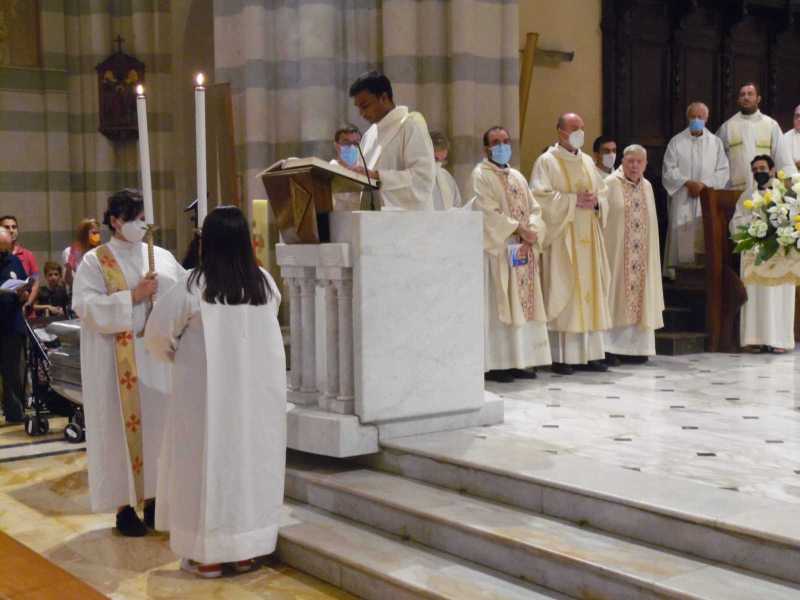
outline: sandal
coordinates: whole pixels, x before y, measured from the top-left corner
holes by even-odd
[[[202,564],[189,559],[182,559],[180,566],[181,570],[188,572],[202,578],[217,578],[222,576],[222,565],[218,563],[214,564]]]

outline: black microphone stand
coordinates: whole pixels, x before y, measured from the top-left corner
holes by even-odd
[[[360,209],[363,210],[370,210],[375,211],[380,209],[376,202],[374,196],[374,190],[365,158],[365,157],[361,148],[360,143],[356,143],[365,173],[369,185],[368,192],[368,197],[365,198],[362,191],[362,197]]]

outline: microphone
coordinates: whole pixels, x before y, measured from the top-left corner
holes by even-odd
[[[356,144],[362,163],[369,186],[368,193],[369,195],[368,206],[364,207],[364,202],[361,203],[361,210],[376,210],[374,197],[373,192],[373,185],[369,173],[369,171],[366,160],[359,142],[356,143]]]

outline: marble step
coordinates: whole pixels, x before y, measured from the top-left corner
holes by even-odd
[[[565,596],[459,559],[346,520],[307,505],[288,502],[284,507],[283,525],[280,531],[277,551],[281,561],[366,600],[412,600],[422,598],[440,600],[568,600]]]
[[[656,347],[656,353],[660,355],[676,356],[690,354],[696,354],[705,352],[705,344],[708,336],[704,333],[694,332],[679,332],[657,331],[655,335]]]
[[[800,596],[800,586],[765,578],[627,540],[519,509],[466,496],[441,488],[339,462],[294,459],[287,467],[286,494],[293,499],[380,530],[576,598],[611,598],[615,600],[643,600],[669,598],[713,600],[796,599]]]
[[[552,454],[548,447],[528,437],[484,434],[485,429],[473,429],[408,437],[382,442],[382,453],[361,459],[364,466],[575,523],[667,549],[761,574],[800,583],[800,506],[736,492],[681,478],[638,472],[569,454]]]

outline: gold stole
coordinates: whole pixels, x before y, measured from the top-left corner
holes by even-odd
[[[117,382],[128,451],[129,461],[132,472],[137,501],[144,500],[143,463],[143,444],[138,373],[135,355],[133,330],[128,330],[115,335],[115,353]],[[102,245],[96,251],[109,295],[129,289],[124,275],[115,257],[107,245]]]

